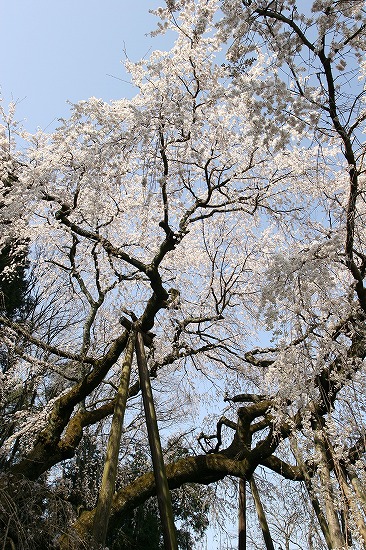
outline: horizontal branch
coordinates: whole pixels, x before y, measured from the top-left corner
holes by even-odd
[[[210,454],[184,458],[174,463],[166,465],[166,473],[170,490],[181,487],[185,483],[193,483],[208,484],[220,480],[229,475],[249,480],[256,466],[245,459],[240,461],[227,457],[222,454]],[[114,497],[112,507],[110,521],[110,528],[116,527],[127,513],[141,504],[156,493],[154,477],[153,473],[149,472],[139,477],[130,484],[117,492]],[[75,532],[83,541],[87,541],[94,520],[95,510],[83,512],[74,525]],[[71,536],[64,536],[60,543],[61,550],[69,550],[72,546]]]

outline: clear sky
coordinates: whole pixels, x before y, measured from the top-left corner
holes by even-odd
[[[17,118],[23,120],[26,129],[33,132],[39,127],[49,131],[57,125],[57,118],[68,116],[67,99],[73,102],[93,96],[107,100],[133,96],[136,90],[124,80],[128,80],[121,62],[125,58],[124,49],[131,60],[137,60],[145,56],[149,50],[169,48],[169,38],[160,36],[153,38],[146,35],[155,28],[157,19],[148,10],[164,4],[160,0],[0,0],[0,89],[5,107],[12,100],[18,101]]]

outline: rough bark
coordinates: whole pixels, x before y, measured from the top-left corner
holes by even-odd
[[[337,512],[334,505],[334,497],[327,454],[322,435],[320,432],[315,434],[315,445],[321,459],[318,468],[322,488],[324,497],[324,501],[325,513],[329,530],[329,536],[332,549],[341,548],[345,545],[345,540],[342,534],[341,528]]]
[[[179,488],[186,482],[207,484],[221,480],[227,475],[249,479],[257,465],[246,458],[240,461],[220,453],[184,458],[174,463],[165,465],[169,489]],[[114,494],[109,524],[110,529],[117,526],[126,513],[134,509],[156,493],[154,474],[150,472],[138,478],[126,487]],[[94,520],[95,510],[83,512],[74,525],[74,534],[65,535],[60,541],[60,550],[67,550],[74,548],[73,539],[88,541]]]
[[[357,500],[357,494],[356,496],[349,485],[345,468],[342,468],[340,464],[335,464],[335,471],[338,481],[341,490],[343,494],[346,506],[346,509],[344,510],[345,522],[344,532],[347,533],[350,531],[347,525],[347,519],[348,515],[351,515],[363,540],[364,546],[366,546],[366,528],[365,521],[360,510]],[[348,533],[348,539],[350,536]]]

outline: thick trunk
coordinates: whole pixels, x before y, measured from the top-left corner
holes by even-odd
[[[325,513],[329,529],[329,535],[332,549],[342,548],[346,545],[345,540],[342,534],[341,528],[337,511],[334,505],[335,500],[332,486],[332,482],[326,449],[324,443],[322,433],[317,433],[315,437],[315,445],[321,459],[318,468],[319,475],[324,498]]]
[[[22,460],[11,468],[11,473],[23,476],[30,480],[35,480],[54,465],[65,459],[70,458],[74,455],[75,447],[70,448],[62,444],[61,435],[70,423],[70,419],[76,405],[83,401],[101,382],[109,370],[119,358],[125,348],[128,336],[127,332],[123,332],[112,344],[104,357],[100,360],[96,360],[93,368],[90,373],[57,400],[54,405],[46,425],[39,434],[33,448]]]
[[[250,477],[255,467],[247,458],[240,461],[227,457],[222,454],[217,453],[184,458],[174,463],[166,465],[166,472],[169,488],[173,489],[181,487],[184,483],[193,482],[205,484],[221,480],[227,475],[246,478]],[[116,492],[113,499],[109,524],[110,528],[118,526],[121,520],[127,513],[141,504],[156,493],[154,474],[150,472],[138,478],[129,485]],[[86,542],[92,529],[95,514],[95,510],[83,512],[74,525],[75,537]],[[73,534],[63,536],[60,542],[60,549],[67,550],[72,548]]]
[[[57,463],[74,456],[75,450],[82,436],[82,431],[73,440],[73,420],[78,414],[71,418],[76,406],[84,400],[102,381],[112,366],[118,361],[126,346],[128,337],[128,331],[124,331],[111,344],[104,357],[97,359],[91,359],[87,362],[92,367],[90,373],[72,387],[56,401],[50,414],[46,426],[41,430],[33,447],[26,456],[11,468],[11,473],[25,477],[30,480],[35,480]],[[168,295],[162,288],[155,291],[149,300],[141,319],[141,327],[147,340],[147,344],[151,343],[152,336],[149,330],[153,327],[155,314],[163,307]],[[61,437],[64,432],[70,432],[66,442]],[[75,356],[77,361],[83,362],[83,358]],[[91,423],[87,421],[84,425]]]
[[[343,493],[345,501],[347,505],[347,510],[345,510],[345,521],[344,532],[348,534],[349,530],[347,522],[348,511],[352,517],[363,540],[364,545],[366,548],[366,525],[358,504],[357,499],[357,495],[355,495],[348,483],[347,477],[345,469],[338,464],[335,469],[340,487]],[[350,546],[352,543],[349,535],[348,536]]]

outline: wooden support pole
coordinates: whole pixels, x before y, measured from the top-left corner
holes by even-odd
[[[269,528],[259,494],[254,478],[255,477],[251,477],[250,481],[250,485],[251,491],[254,501],[258,517],[264,538],[265,544],[267,550],[275,550],[271,535],[270,534]]]
[[[136,336],[136,352],[139,371],[140,383],[142,393],[150,448],[151,452],[158,502],[163,532],[164,546],[165,550],[177,550],[178,548],[170,493],[167,480],[160,439],[148,368],[146,360],[142,333],[138,332]]]
[[[108,442],[101,485],[93,524],[93,541],[96,548],[105,546],[111,507],[113,495],[115,491],[115,486],[122,429],[128,394],[131,369],[135,344],[135,333],[133,330],[130,334],[122,367],[119,387],[117,392],[114,410]]]
[[[241,478],[239,480],[239,516],[238,527],[239,531],[238,536],[238,550],[246,550],[246,480]]]

